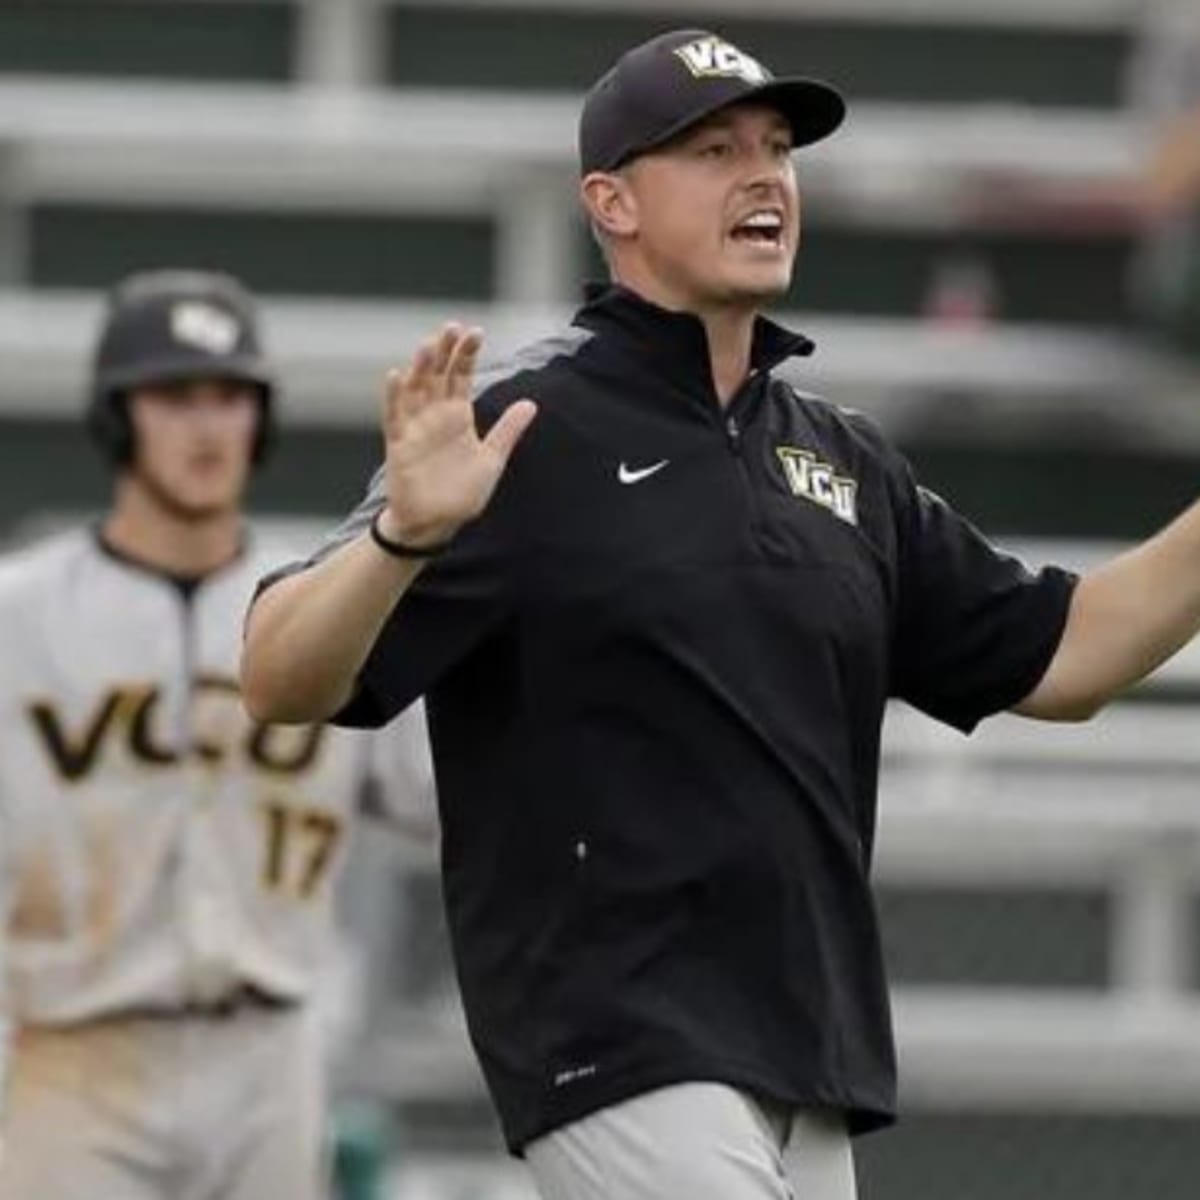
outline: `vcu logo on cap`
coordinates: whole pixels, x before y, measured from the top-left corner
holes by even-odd
[[[719,77],[726,78],[740,78],[749,84],[756,85],[768,82],[771,77],[770,72],[756,60],[733,45],[716,36],[706,36],[676,48],[674,52],[682,61],[692,75],[697,78]]]
[[[227,355],[233,351],[239,340],[241,329],[239,321],[227,311],[213,305],[199,301],[178,302],[171,308],[170,317],[171,334],[178,342],[193,346],[214,355]]]

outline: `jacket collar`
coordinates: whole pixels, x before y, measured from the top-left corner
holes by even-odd
[[[656,373],[671,376],[677,383],[707,395],[712,393],[711,369],[706,332],[700,319],[693,313],[668,310],[653,303],[627,287],[613,283],[591,283],[585,289],[585,303],[576,313],[573,323],[601,335],[617,337]],[[769,371],[791,356],[810,355],[815,347],[810,339],[760,315],[755,319],[750,366],[755,374]]]

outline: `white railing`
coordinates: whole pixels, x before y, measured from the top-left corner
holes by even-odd
[[[1200,959],[1200,937],[1194,923],[1200,892],[1200,704],[1182,705],[1116,704],[1088,724],[1056,727],[1005,715],[986,722],[969,740],[899,705],[890,712],[885,741],[877,877],[884,884],[1015,889],[1026,887],[1102,890],[1111,898],[1110,987],[1100,992],[911,986],[895,989],[895,1012],[906,1098],[916,1104],[986,1107],[1037,1101],[1050,1108],[1194,1110],[1200,1091],[1200,990],[1192,976]],[[1013,546],[1029,562],[1055,561],[1081,570],[1118,552],[1120,546],[1032,543]],[[1200,698],[1200,645],[1193,643],[1139,689],[1183,688]]]
[[[23,278],[28,207],[41,201],[239,210],[473,214],[492,218],[498,234],[497,291],[504,302],[548,302],[574,295],[580,240],[575,212],[575,131],[581,97],[285,85],[112,82],[0,76],[0,281]],[[1023,188],[1045,197],[1082,187],[1119,198],[1137,176],[1147,147],[1138,121],[1129,115],[982,105],[883,105],[857,104],[842,136],[804,152],[804,190],[810,212],[835,214],[838,223],[931,229],[996,219],[999,211],[987,197],[999,182],[1012,210]]]
[[[372,419],[381,372],[446,315],[481,321],[499,352],[558,323],[576,293],[581,241],[574,203],[573,143],[580,96],[388,90],[363,85],[352,69],[334,86],[319,71],[306,83],[290,85],[208,85],[0,76],[0,279],[21,280],[29,247],[24,219],[38,201],[197,207],[483,215],[496,222],[496,307],[272,300],[269,316],[273,344],[281,359],[291,418],[338,424]],[[808,153],[803,180],[810,211],[836,212],[839,222],[948,228],[971,218],[997,178],[1008,187],[1092,186],[1115,196],[1135,178],[1145,147],[1132,116],[994,106],[856,105],[844,135]],[[1184,447],[1200,443],[1200,413],[1171,399],[1182,387],[1177,370],[1125,340],[1074,331],[1012,328],[964,336],[903,321],[835,319],[809,320],[796,318],[821,344],[820,354],[797,371],[797,381],[842,403],[874,410],[896,428],[934,392],[965,390],[997,399],[1005,419],[1054,397],[1128,424],[1130,436]],[[75,413],[95,318],[95,296],[37,294],[18,290],[0,294],[0,413]],[[379,16],[375,0],[342,6],[299,0],[321,55],[350,54],[357,35],[342,26]],[[848,6],[817,0],[805,12],[887,13],[899,21],[975,13],[939,0],[859,0]],[[1047,21],[1123,22],[1132,16],[1123,2],[1009,4],[997,20],[1038,9]],[[1139,397],[1138,421],[1132,420],[1126,397]],[[566,0],[547,0],[547,7],[572,7]],[[755,11],[781,9],[764,0]]]
[[[1002,5],[993,0],[741,0],[736,11],[739,16],[760,17],[833,18],[915,24],[944,21],[955,24],[1092,29],[1127,28],[1138,23],[1145,15],[1147,0],[1008,0]],[[594,14],[598,8],[614,12],[629,11],[651,16],[658,12],[677,17],[680,7],[669,0],[545,0],[455,0],[458,7],[509,10],[516,8]],[[405,0],[339,0],[338,5],[328,5],[326,0],[291,0],[305,10],[333,7],[350,9],[354,16],[343,19],[370,23],[374,18],[373,11],[401,4]],[[689,0],[688,9],[696,17],[718,21],[731,13],[727,0]],[[1160,6],[1185,5],[1190,0],[1148,0]],[[248,5],[264,0],[241,0]]]
[[[1192,979],[1198,942],[1193,924],[1200,879],[1200,704],[1163,708],[1125,703],[1080,728],[1051,728],[1009,717],[988,722],[969,742],[903,709],[892,714],[885,760],[877,877],[884,884],[1014,889],[1035,886],[1106,891],[1112,901],[1109,989],[1094,993],[909,986],[896,989],[896,1019],[908,1095],[917,1101],[979,1105],[1038,1100],[1056,1106],[1194,1108],[1200,1089],[1200,995]],[[1200,686],[1193,652],[1172,673]]]
[[[956,418],[953,397],[966,394],[988,401],[970,412],[975,434],[1021,428],[1021,418],[1044,416],[1047,402],[1121,430],[1125,446],[1150,445],[1187,454],[1200,444],[1200,404],[1182,402],[1196,387],[1183,367],[1157,357],[1138,344],[1134,336],[1005,323],[976,330],[947,328],[900,319],[863,319],[783,313],[781,319],[816,339],[818,350],[811,358],[793,360],[784,371],[794,382],[837,403],[867,410],[894,431],[903,431],[909,421],[929,421],[930,404],[949,396],[939,417],[948,429]],[[264,304],[266,340],[282,374],[284,420],[296,424],[370,427],[377,420],[379,385],[387,368],[403,360],[428,333],[448,318],[479,324],[487,331],[487,357],[499,357],[561,326],[571,313],[568,305],[379,302],[271,297]],[[0,291],[0,415],[77,419],[85,391],[91,347],[99,323],[101,298],[97,293]]]
[[[24,197],[121,201],[143,196],[156,201],[233,207],[262,202],[288,207],[399,208],[439,201],[465,211],[493,211],[498,192],[514,187],[532,170],[547,171],[561,185],[572,178],[580,94],[531,94],[277,85],[65,80],[39,76],[1,76],[0,81],[0,139],[16,151]],[[806,186],[815,204],[852,201],[862,217],[886,210],[895,219],[937,223],[979,200],[979,189],[995,178],[1119,187],[1135,176],[1147,152],[1142,129],[1132,115],[1010,105],[854,103],[850,120],[839,137],[803,153]]]
[[[739,17],[831,18],[902,24],[922,24],[937,21],[957,25],[1016,26],[1038,28],[1093,29],[1130,28],[1144,16],[1145,4],[1140,0],[1007,0],[1002,5],[995,0],[743,0],[735,10]],[[612,11],[635,11],[638,15],[653,14],[657,8],[676,16],[680,10],[676,4],[651,0],[603,0],[602,8]],[[573,10],[596,12],[598,0],[521,0],[521,7],[567,12]],[[728,0],[690,0],[687,11],[718,24],[732,13]],[[514,7],[513,0],[459,0],[464,6],[502,9]],[[1183,3],[1187,0],[1158,0],[1167,3]],[[402,2],[398,0],[381,0],[385,4]]]

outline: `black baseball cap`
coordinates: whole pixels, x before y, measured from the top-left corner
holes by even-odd
[[[718,35],[701,29],[670,31],[630,49],[587,93],[579,124],[579,153],[581,174],[614,169],[663,143],[724,107],[738,102],[757,101],[777,109],[791,125],[795,146],[809,145],[833,133],[843,121],[847,107],[841,95],[826,83],[804,78],[776,78],[762,64]]]

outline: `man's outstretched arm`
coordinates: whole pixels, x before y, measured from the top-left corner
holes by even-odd
[[[483,439],[477,434],[472,398],[474,372],[481,333],[451,325],[421,346],[406,369],[388,375],[382,422],[385,445],[383,476],[386,503],[378,519],[382,536],[416,549],[444,543],[486,507],[516,445],[537,412],[532,401],[512,403]],[[392,557],[364,533],[315,565],[276,583],[257,598],[248,618],[241,664],[242,700],[253,719],[274,722],[313,722],[328,719],[351,699],[356,679],[393,607],[422,571],[423,560]]]
[[[1191,640],[1200,629],[1200,505],[1196,503],[1154,537],[1084,576],[1075,590],[1063,636],[1050,665],[1037,687],[1014,709],[1023,715],[1044,720],[1072,721],[1088,719],[1113,698],[1143,678]]]

